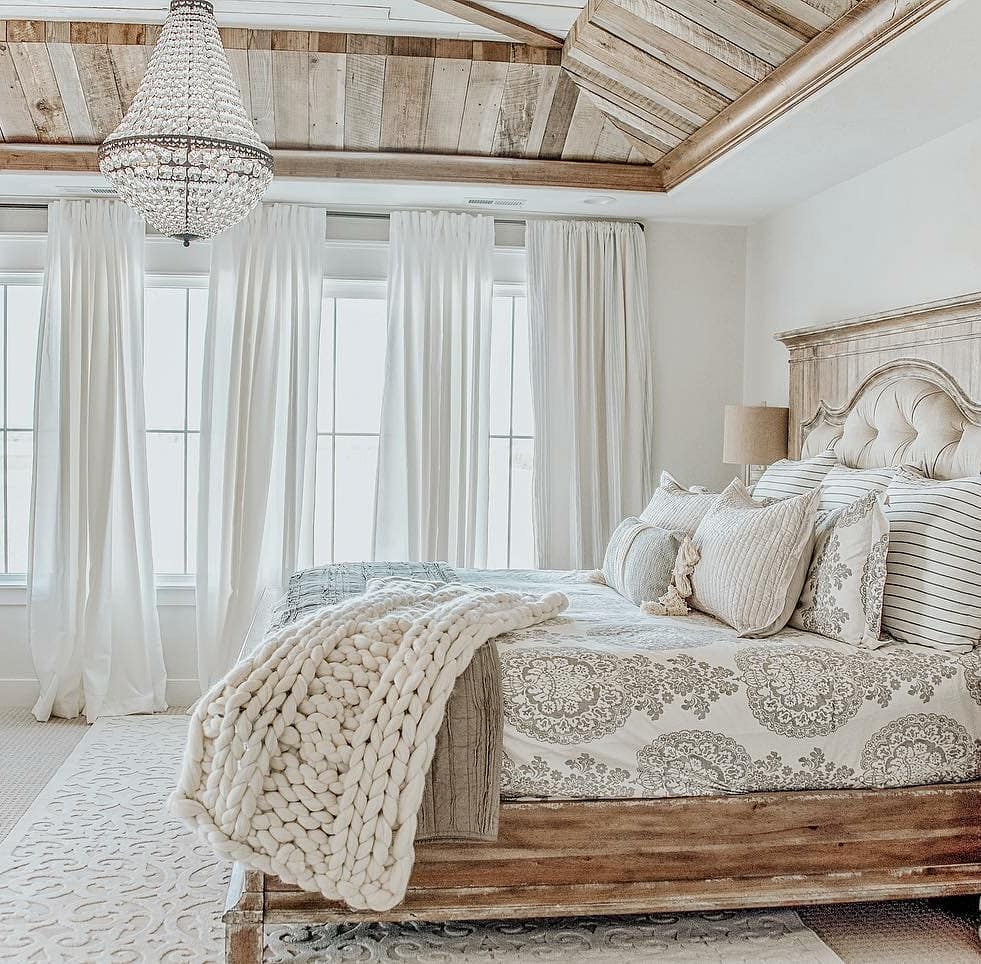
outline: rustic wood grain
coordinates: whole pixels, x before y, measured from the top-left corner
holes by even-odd
[[[790,349],[790,448],[793,457],[800,453],[804,426],[812,420],[822,404],[832,408],[847,403],[863,380],[874,368],[912,358],[936,365],[952,379],[970,399],[981,400],[981,294],[970,294],[958,298],[924,304],[848,320],[830,325],[784,332],[775,336]]]
[[[661,192],[662,188],[649,164],[594,163],[568,163],[556,160],[341,150],[290,150],[274,149],[272,153],[277,173],[283,177],[398,182],[487,184],[568,187],[591,190]],[[94,172],[99,171],[96,146],[21,144],[0,143],[0,169],[11,171],[53,171]]]
[[[331,148],[338,149],[343,147],[346,85],[346,55],[342,53],[318,53],[310,55],[309,93],[309,144],[311,148]]]
[[[89,113],[97,138],[101,140],[110,134],[119,124],[122,119],[123,111],[107,44],[87,43],[74,48],[75,59]]]
[[[419,844],[405,900],[387,912],[357,912],[269,876],[250,877],[240,869],[233,876],[224,918],[232,936],[259,918],[269,924],[468,920],[691,911],[973,894],[981,890],[981,830],[976,817],[981,801],[981,782],[880,790],[827,790],[642,800],[502,803],[499,838],[491,844]]]
[[[49,40],[46,45],[48,55],[70,129],[70,141],[81,144],[97,143],[97,135],[90,116],[72,46],[67,42],[55,42]]]
[[[456,153],[459,147],[460,133],[462,128],[472,62],[463,59],[439,57],[434,60],[431,87],[430,102],[422,150],[433,153]]]
[[[359,56],[348,53],[346,67],[344,147],[351,150],[378,150],[380,144],[386,58],[368,55]]]
[[[469,0],[419,0],[424,4],[442,12],[498,33],[521,43],[542,47],[561,48],[563,42],[554,36],[531,25]]]
[[[39,141],[44,142],[63,142],[71,139],[72,134],[45,43],[10,43],[9,50]]]
[[[5,141],[12,142],[37,140],[37,133],[12,57],[9,44],[0,42],[0,133]]]
[[[427,127],[433,71],[433,59],[392,55],[386,62],[381,124],[380,148],[384,150],[421,150]]]
[[[460,154],[482,155],[492,153],[508,69],[508,63],[476,61],[472,64],[458,147]]]
[[[308,53],[291,49],[281,50],[271,56],[274,123],[273,143],[285,148],[301,148],[309,145],[310,127],[309,105],[310,101],[310,57]]]

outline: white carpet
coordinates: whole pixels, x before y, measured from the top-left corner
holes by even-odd
[[[222,959],[221,911],[229,868],[164,812],[164,803],[175,779],[187,724],[182,716],[105,719],[91,728],[0,847],[0,961],[26,962],[210,962]],[[841,961],[792,911],[780,911],[445,925],[365,925],[341,928],[278,928],[268,934],[267,958],[272,961],[397,961],[403,964],[561,961],[565,964],[625,964],[632,962],[780,962],[784,964],[823,964]]]

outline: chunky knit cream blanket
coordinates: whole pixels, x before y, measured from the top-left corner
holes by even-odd
[[[455,682],[481,644],[495,636],[552,618],[568,606],[561,592],[537,597],[519,593],[488,591],[456,584],[438,586],[409,580],[385,579],[369,582],[365,595],[319,612],[276,633],[201,700],[193,714],[182,773],[171,801],[171,811],[206,837],[216,852],[358,909],[385,910],[402,901],[413,865],[416,819],[445,706]]]

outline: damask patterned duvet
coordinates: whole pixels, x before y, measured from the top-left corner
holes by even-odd
[[[580,574],[559,572],[457,570],[462,582],[537,592],[558,587],[570,597],[569,610],[556,620],[499,638],[505,705],[503,795],[507,797],[596,798],[685,796],[770,790],[888,787],[981,779],[981,655],[951,656],[913,645],[895,644],[876,650],[862,650],[802,631],[786,630],[766,640],[740,639],[724,624],[700,614],[677,618],[647,616],[608,587],[582,582]]]

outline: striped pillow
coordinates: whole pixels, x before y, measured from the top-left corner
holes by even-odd
[[[783,459],[768,467],[753,488],[753,497],[759,500],[780,500],[804,494],[819,486],[830,470],[836,465],[837,461],[834,451],[829,449],[819,455],[799,461]]]
[[[889,487],[886,513],[891,525],[882,624],[888,634],[902,641],[917,643],[950,653],[969,653],[981,640],[981,476],[945,481],[926,480],[917,470],[905,466],[897,471]]]
[[[640,520],[658,528],[670,530],[681,530],[688,534],[693,533],[702,519],[714,504],[718,496],[712,493],[693,492],[684,488],[666,472],[661,474],[661,484],[640,516]]]
[[[680,545],[685,537],[685,532],[674,532],[649,525],[634,516],[622,521],[611,537],[604,559],[603,570],[606,584],[638,606],[643,602],[657,599],[667,591]]]
[[[885,492],[896,471],[894,467],[882,468],[858,469],[837,465],[828,472],[821,485],[821,497],[818,509],[821,513],[845,507],[870,494]]]
[[[692,540],[700,555],[692,576],[693,593],[688,602],[695,608],[717,617],[737,630],[740,636],[767,636],[779,631],[788,621],[799,599],[813,549],[815,515],[819,494],[818,489],[765,506],[754,500],[740,481],[734,480],[718,498],[717,503],[701,522]]]

